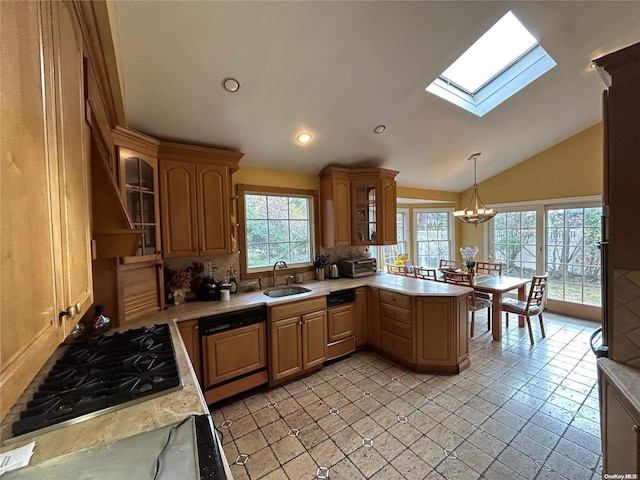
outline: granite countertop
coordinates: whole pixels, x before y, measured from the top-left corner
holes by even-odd
[[[637,412],[640,413],[640,369],[632,366],[614,361],[608,358],[598,358],[598,367],[604,372],[611,381],[623,394]]]
[[[310,292],[277,298],[269,297],[263,293],[267,290],[235,294],[231,295],[230,301],[195,301],[170,307],[163,311],[146,316],[127,325],[131,328],[141,325],[195,319],[257,306],[278,304],[322,296],[336,291],[363,286],[369,286],[413,296],[451,296],[455,297],[467,295],[471,292],[471,288],[458,286],[440,282],[386,274],[352,279],[345,278],[306,282],[299,285],[311,290]]]
[[[32,397],[32,389],[37,389],[39,374],[2,422],[2,441],[0,451],[7,451],[35,441],[36,445],[29,465],[35,465],[45,460],[81,450],[113,442],[140,433],[175,424],[191,414],[208,414],[209,410],[199,387],[180,334],[175,322],[168,321],[170,328],[178,366],[183,384],[183,388],[152,399],[80,422],[41,434],[27,435],[14,439],[10,438],[11,423],[15,417],[23,408],[23,404]],[[45,376],[58,356],[54,354],[41,371]],[[127,330],[132,327],[128,325],[118,330]]]

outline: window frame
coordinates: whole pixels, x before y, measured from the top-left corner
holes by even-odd
[[[236,188],[238,223],[238,237],[240,273],[240,279],[256,279],[272,271],[272,266],[259,267],[248,269],[246,231],[246,216],[245,211],[246,205],[245,194],[293,196],[308,197],[310,201],[310,216],[311,258],[309,263],[298,264],[294,267],[289,267],[285,269],[278,269],[279,275],[314,271],[313,260],[319,250],[320,240],[319,213],[319,191],[281,187],[237,184]]]
[[[413,242],[415,259],[413,259],[415,266],[433,268],[437,268],[438,265],[433,266],[421,265],[419,261],[418,229],[417,215],[420,213],[447,213],[448,231],[448,239],[450,255],[451,259],[455,259],[457,255],[455,254],[456,238],[456,221],[452,214],[455,209],[450,207],[442,207],[440,208],[414,208],[412,216],[413,226]]]
[[[404,219],[403,222],[403,232],[404,238],[403,242],[405,245],[405,251],[411,258],[411,238],[409,225],[410,221],[410,215],[411,213],[409,208],[396,208],[396,219],[398,214],[402,214]],[[398,242],[394,245],[385,245],[377,247],[378,267],[380,269],[384,269],[387,263],[384,249],[396,247],[401,242]],[[397,220],[396,222],[396,229],[397,227]],[[408,258],[412,261],[414,259]]]

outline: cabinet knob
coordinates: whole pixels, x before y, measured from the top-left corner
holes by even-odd
[[[638,425],[634,425],[633,428],[633,429],[636,434],[640,433]]]
[[[82,304],[83,303],[79,302],[75,304],[75,308],[76,314],[80,314],[82,310]]]
[[[199,330],[199,326],[197,325],[195,325],[194,328],[195,330]]]

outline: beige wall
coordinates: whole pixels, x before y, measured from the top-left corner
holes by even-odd
[[[290,172],[262,169],[242,166],[232,176],[233,185],[240,184],[293,188],[311,190],[319,190],[319,176],[310,174],[301,174]]]
[[[495,204],[597,195],[601,195],[603,190],[603,125],[599,123],[512,167],[478,185],[478,189],[481,200],[488,205]],[[484,247],[484,225],[476,227],[458,222],[456,227],[458,246],[478,246],[481,252],[479,257],[483,257]],[[468,204],[471,193],[470,189],[460,194],[458,207],[462,208]]]

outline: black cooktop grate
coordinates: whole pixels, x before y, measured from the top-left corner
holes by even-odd
[[[145,397],[179,387],[181,383],[168,324],[160,324],[148,329],[144,327],[110,335],[87,339],[71,344],[52,368],[47,377],[12,426],[14,437],[117,406],[125,406]]]

